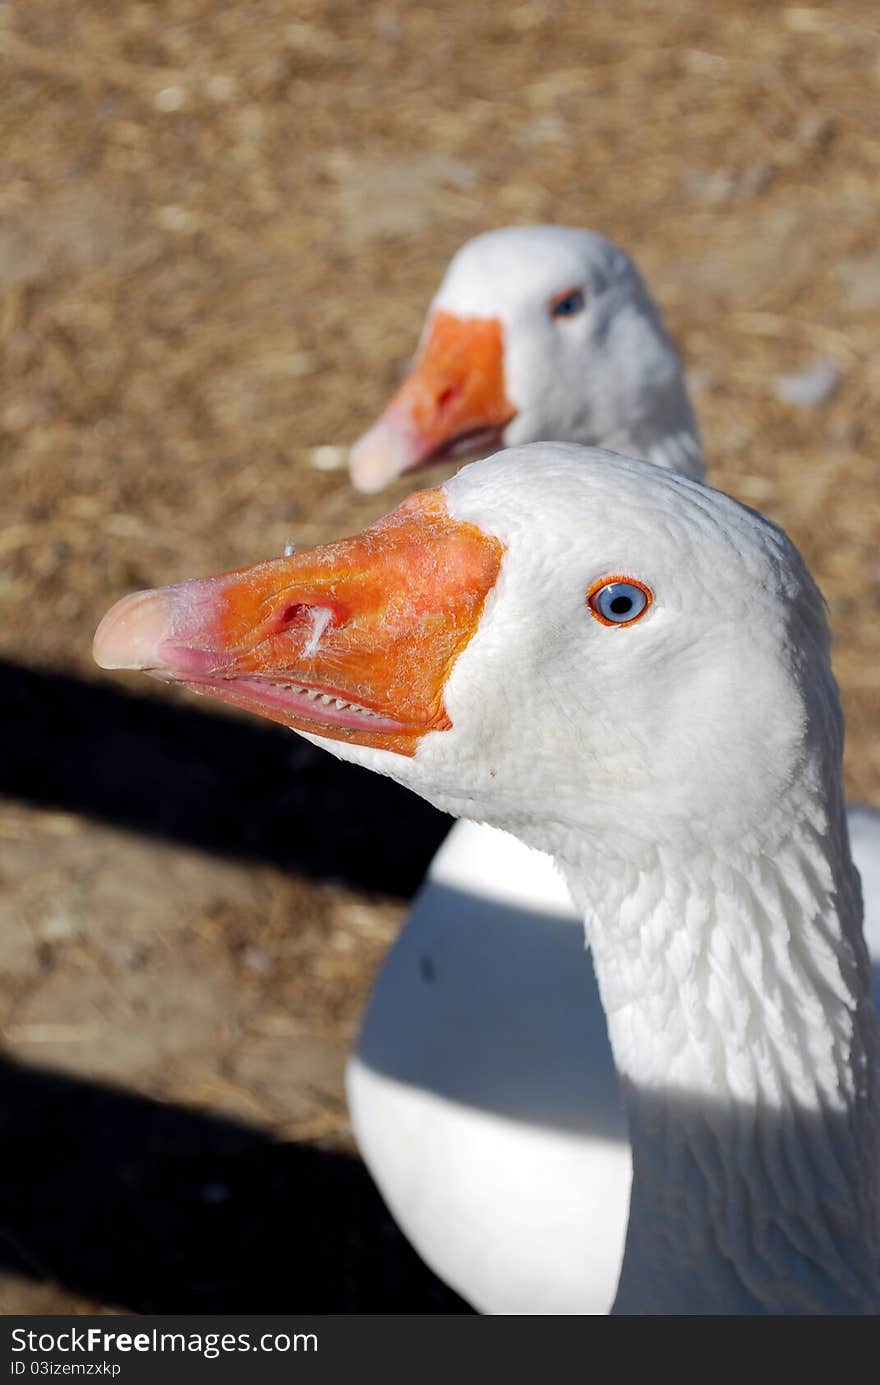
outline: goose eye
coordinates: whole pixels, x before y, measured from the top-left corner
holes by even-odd
[[[646,612],[652,602],[652,593],[647,586],[631,578],[615,577],[603,579],[592,587],[587,598],[590,611],[602,624],[622,626],[634,623]]]
[[[571,317],[582,311],[585,306],[585,295],[582,289],[570,289],[551,300],[551,316],[555,318]]]

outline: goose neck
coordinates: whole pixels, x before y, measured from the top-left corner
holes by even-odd
[[[581,902],[627,1108],[633,1152],[632,1204],[616,1312],[829,1313],[877,1312],[878,1308],[878,1178],[880,1166],[875,1058],[877,1032],[871,997],[869,961],[861,930],[861,896],[841,815],[832,825],[803,824],[769,856],[745,849],[696,854],[683,862],[656,848],[641,863],[567,871],[572,892]]]

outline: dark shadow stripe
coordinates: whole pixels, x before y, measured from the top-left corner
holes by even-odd
[[[8,1271],[62,1285],[94,1300],[142,1312],[461,1313],[469,1309],[424,1266],[393,1223],[362,1163],[353,1157],[308,1146],[280,1144],[255,1128],[196,1110],[155,1101],[102,1085],[0,1060],[0,1264]]]
[[[92,684],[66,675],[38,671],[0,660],[0,794],[35,805],[84,814],[153,837],[165,838],[225,856],[267,862],[302,875],[409,898],[415,892],[451,820],[391,781],[338,760],[283,728],[131,694],[105,684]]]

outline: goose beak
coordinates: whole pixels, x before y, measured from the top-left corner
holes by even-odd
[[[94,639],[93,656],[102,668],[136,669],[300,730],[331,739],[413,755],[422,736],[451,726],[443,704],[444,688],[454,662],[477,628],[485,600],[498,577],[504,545],[473,525],[450,518],[440,489],[419,493],[361,534],[226,574],[130,595],[116,604],[102,620]]]
[[[505,395],[502,327],[498,319],[462,318],[439,310],[432,316],[413,369],[378,421],[352,447],[349,463],[352,482],[359,491],[370,493],[380,490],[394,478],[440,459],[489,451],[502,445],[504,429],[517,412]]]

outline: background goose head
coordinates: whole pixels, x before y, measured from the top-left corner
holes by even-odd
[[[364,492],[378,491],[396,477],[436,461],[544,439],[601,445],[660,463],[699,479],[704,474],[699,438],[675,348],[666,333],[659,311],[632,260],[617,246],[592,231],[552,225],[506,228],[483,234],[466,243],[454,256],[429,310],[413,369],[379,420],[352,448],[349,465],[354,485]]]
[[[125,598],[101,624],[94,649],[101,665],[143,669],[290,725],[341,756],[392,776],[456,815],[488,820],[558,853],[572,834],[629,859],[659,842],[687,851],[699,842],[761,833],[770,844],[781,804],[795,782],[819,773],[818,758],[839,756],[838,714],[820,598],[795,550],[779,529],[729,498],[658,468],[602,451],[542,443],[509,451],[467,468],[439,489],[418,494],[359,536],[234,573]]]

